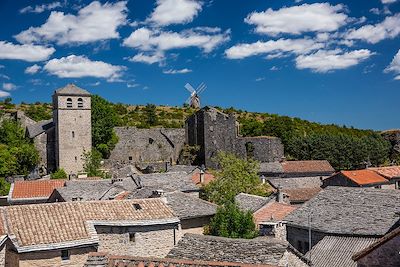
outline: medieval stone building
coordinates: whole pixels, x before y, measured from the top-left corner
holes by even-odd
[[[53,119],[34,123],[25,123],[27,130],[27,135],[34,140],[35,146],[39,152],[41,159],[39,168],[42,174],[46,174],[62,168],[69,174],[76,174],[83,171],[83,163],[82,156],[85,151],[90,151],[92,146],[91,123],[91,97],[90,93],[70,83],[66,87],[56,90],[53,96]],[[21,121],[24,126],[24,120]]]
[[[284,155],[283,146],[280,139],[276,137],[241,137],[239,134],[239,124],[233,115],[229,114],[225,114],[212,107],[204,107],[188,118],[186,122],[186,143],[193,146],[196,145],[200,147],[197,157],[197,164],[203,164],[208,168],[218,168],[214,158],[219,151],[223,151],[233,153],[242,158],[253,158],[261,162],[270,162],[279,161]]]

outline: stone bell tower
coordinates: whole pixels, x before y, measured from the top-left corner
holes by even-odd
[[[57,169],[63,168],[67,174],[77,174],[83,171],[83,161],[82,159],[83,153],[91,151],[92,144],[91,125],[91,95],[89,92],[78,87],[73,84],[68,84],[68,85],[55,91],[53,98],[53,117],[55,128],[55,156]]]

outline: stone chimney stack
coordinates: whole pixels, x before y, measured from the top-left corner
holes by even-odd
[[[199,175],[200,173],[200,183],[203,184],[204,184],[205,180],[204,178],[205,176],[205,171],[202,169],[201,168]]]
[[[277,202],[280,203],[284,203],[284,195],[282,191],[282,187],[280,185],[277,190]]]

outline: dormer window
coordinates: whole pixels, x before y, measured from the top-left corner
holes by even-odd
[[[77,102],[78,100],[78,108],[83,108],[83,99],[82,98],[78,98]]]
[[[67,98],[67,103],[66,101],[67,108],[72,108],[73,107],[72,100],[71,98]]]

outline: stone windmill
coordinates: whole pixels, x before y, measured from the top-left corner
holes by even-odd
[[[189,98],[187,99],[186,103],[187,103],[191,106],[189,107],[195,108],[197,109],[201,107],[200,102],[200,95],[206,88],[207,87],[203,81],[197,88],[198,89],[195,89],[188,83],[184,86],[191,94]]]

